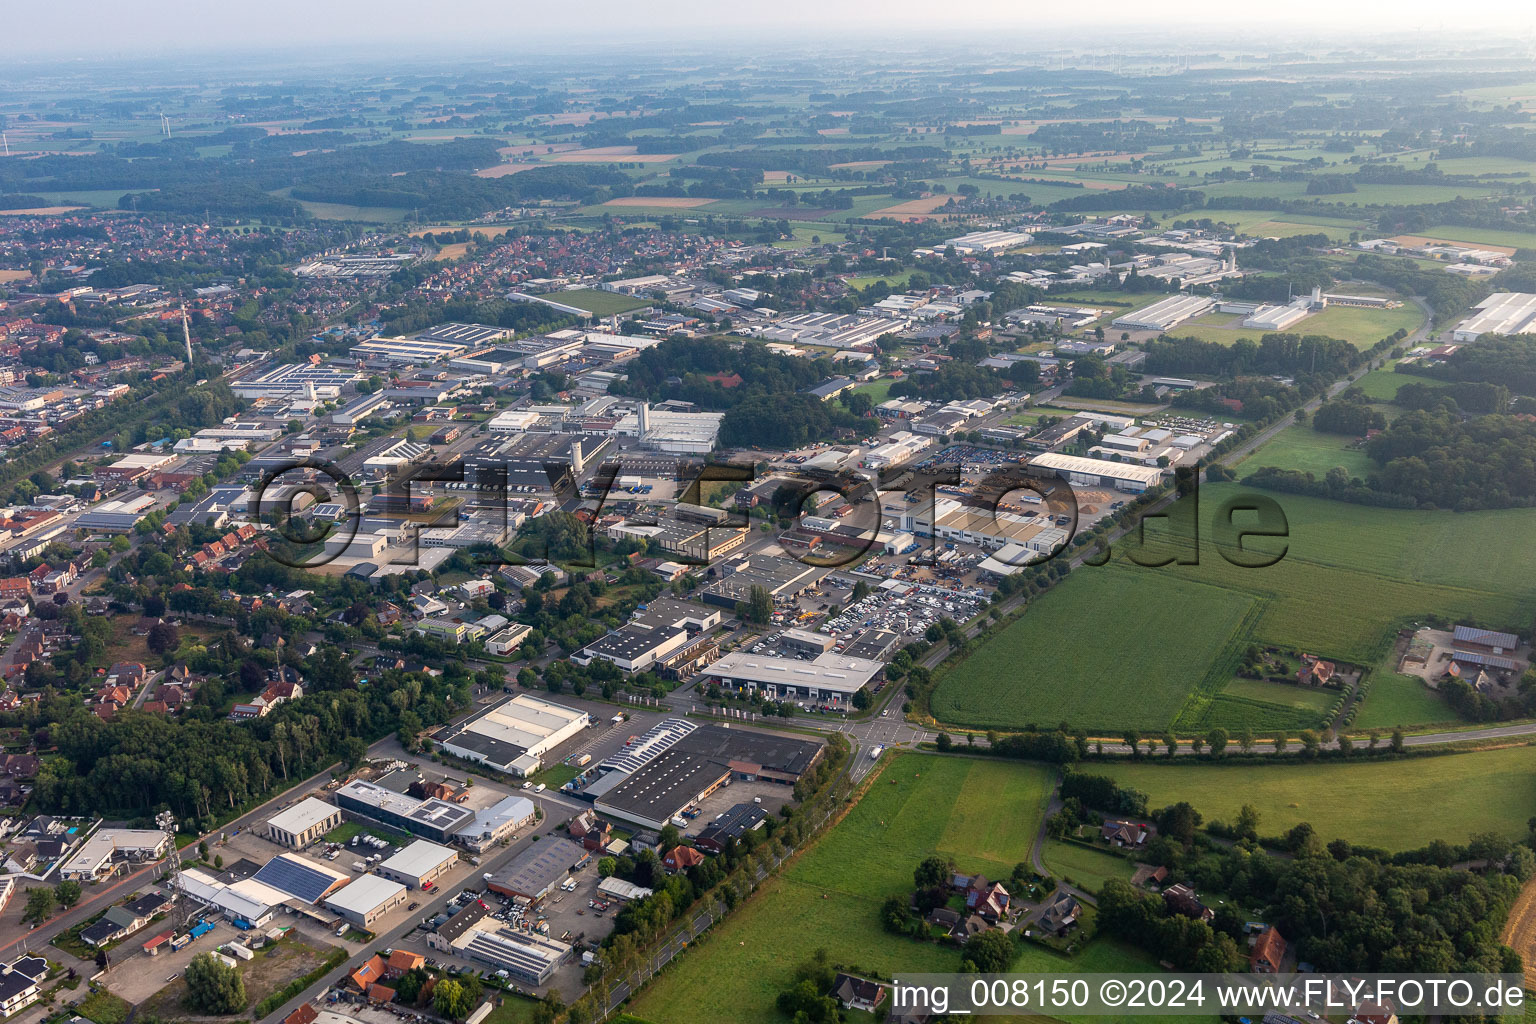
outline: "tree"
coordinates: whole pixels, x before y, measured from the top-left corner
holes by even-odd
[[[55,895],[52,890],[45,888],[32,889],[30,887],[27,891],[27,900],[23,920],[32,924],[42,924],[52,915],[56,902]]]
[[[1252,729],[1248,727],[1244,727],[1238,734],[1238,743],[1241,750],[1244,754],[1251,753],[1256,742],[1256,738]]]
[[[1206,739],[1213,756],[1221,756],[1228,742],[1228,733],[1224,728],[1214,727],[1208,733]]]
[[[473,1009],[478,993],[472,992],[465,980],[449,978],[439,982],[434,990],[433,1001],[434,1010],[441,1016],[456,1019],[464,1019]]]
[[[940,732],[936,738],[936,747],[939,752],[948,752],[952,747],[952,740],[947,732]]]
[[[1163,741],[1167,749],[1167,756],[1171,758],[1177,755],[1178,743],[1177,739],[1172,732],[1166,732],[1163,737]]]
[[[1282,753],[1286,750],[1288,743],[1288,737],[1286,731],[1277,731],[1274,737],[1274,746],[1276,754]]]
[[[1392,752],[1397,753],[1402,753],[1404,748],[1404,734],[1402,728],[1394,728],[1391,736],[1390,745]]]
[[[1312,730],[1302,730],[1299,735],[1299,738],[1305,754],[1309,758],[1317,756],[1320,746],[1320,740],[1318,734]]]
[[[159,655],[163,655],[177,649],[179,645],[179,632],[176,626],[170,623],[162,622],[155,625],[151,628],[146,638],[146,644],[150,651]]]
[[[934,855],[924,859],[914,871],[914,882],[917,889],[926,889],[948,885],[955,871],[954,861],[942,856]]]
[[[1237,821],[1234,826],[1234,830],[1240,839],[1257,840],[1260,817],[1258,810],[1250,804],[1244,804],[1240,809]]]
[[[245,1008],[247,1000],[243,981],[238,971],[207,953],[198,953],[189,963],[184,973],[186,992],[185,1001],[190,1008],[210,1015],[226,1015],[241,1012]]]
[[[974,965],[976,971],[980,973],[1000,973],[1006,971],[1012,962],[1014,954],[1014,945],[1009,936],[1002,931],[993,929],[979,933],[971,937],[964,946],[964,959]]]
[[[1129,748],[1133,758],[1141,756],[1139,746],[1141,738],[1140,733],[1135,730],[1129,730],[1124,733],[1123,739]]]
[[[60,882],[55,888],[55,894],[58,904],[66,908],[72,907],[80,900],[83,890],[81,885],[78,881],[66,880]]]

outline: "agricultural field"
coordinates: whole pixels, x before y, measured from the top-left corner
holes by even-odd
[[[650,299],[594,289],[574,289],[550,294],[552,300],[586,310],[596,316],[608,316],[642,308],[652,304]]]
[[[1536,511],[1521,509],[1465,513],[1377,509],[1285,494],[1272,494],[1287,516],[1289,535],[1283,539],[1249,538],[1245,549],[1284,556],[1268,568],[1240,569],[1219,556],[1215,526],[1224,503],[1247,492],[1239,484],[1218,484],[1201,488],[1202,543],[1198,564],[1145,568],[1130,563],[1122,549],[1107,567],[1081,567],[964,660],[942,670],[931,700],[937,720],[966,726],[1011,728],[1062,721],[1089,729],[1196,730],[1249,723],[1256,728],[1299,727],[1294,709],[1279,704],[1259,708],[1222,694],[1240,651],[1252,643],[1306,651],[1351,664],[1374,665],[1383,657],[1398,625],[1432,614],[1516,630],[1529,626],[1536,602],[1526,583],[1536,568],[1536,550],[1504,542],[1536,528]]]
[[[629,1011],[641,1018],[677,1024],[709,1024],[726,1019],[741,1024],[779,1024],[774,998],[788,983],[798,962],[818,947],[826,950],[832,961],[889,975],[899,971],[949,972],[959,969],[959,950],[887,934],[879,923],[879,907],[885,898],[910,890],[912,869],[929,853],[953,854],[961,870],[1005,876],[1027,856],[1042,817],[1050,783],[1047,769],[1035,765],[906,753],[892,757],[846,817],[680,958],[633,1001]],[[1035,946],[1021,943],[1014,971],[1155,971],[1149,955],[1101,938],[1070,960]]]
[[[1233,821],[1243,803],[1259,809],[1261,835],[1277,835],[1306,820],[1325,841],[1337,838],[1394,851],[1419,848],[1435,837],[1459,843],[1476,833],[1493,832],[1512,838],[1526,835],[1528,819],[1536,814],[1536,788],[1526,784],[1536,768],[1536,747],[1520,746],[1501,749],[1388,761],[1333,762],[1227,766],[1204,763],[1166,763],[1153,759],[1093,766],[1093,770],[1146,793],[1153,808],[1186,799],[1209,820]],[[1412,808],[1411,820],[1431,823],[1431,829],[1405,828],[1404,810]]]

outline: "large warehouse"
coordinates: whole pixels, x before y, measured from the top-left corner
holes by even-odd
[[[379,917],[405,902],[409,891],[401,884],[375,875],[365,874],[344,887],[324,901],[324,906],[350,923],[363,928],[370,928]]]
[[[447,753],[520,777],[532,774],[543,766],[543,756],[590,725],[590,715],[526,694],[518,694],[476,714],[441,739],[440,746]]]
[[[555,837],[545,839],[528,847],[488,881],[487,886],[490,890],[512,898],[536,902],[541,899],[567,878],[571,871],[585,864],[590,856],[589,851],[568,839]]]
[[[1149,305],[1141,310],[1119,317],[1112,322],[1116,328],[1166,331],[1186,321],[1210,311],[1215,307],[1214,301],[1208,297],[1187,295],[1174,295]]]
[[[490,918],[490,909],[478,902],[471,902],[449,921],[426,937],[426,945],[432,949],[464,957],[508,973],[521,982],[536,986],[545,984],[571,952],[572,946],[546,937],[509,928]]]
[[[433,884],[450,870],[458,861],[458,851],[424,840],[416,840],[377,866],[376,871],[380,876],[419,890]]]
[[[1452,333],[1454,342],[1474,342],[1484,334],[1511,335],[1536,332],[1536,294],[1524,293],[1498,292],[1490,295],[1474,307],[1478,312],[1457,325]]]
[[[1034,467],[1049,470],[1073,484],[1095,487],[1111,487],[1131,493],[1141,493],[1160,482],[1164,474],[1161,468],[1053,453],[1047,453],[1031,459],[1029,464]]]
[[[664,719],[636,741],[598,766],[606,773],[584,791],[599,812],[652,828],[661,828],[675,815],[732,780],[763,781],[792,785],[818,761],[823,749],[820,743],[801,738],[732,729],[719,725],[698,726],[684,718]]]
[[[340,809],[328,803],[311,797],[307,798],[273,816],[267,823],[269,837],[274,842],[295,849],[299,849],[317,840],[341,824],[342,818]]]
[[[849,701],[881,672],[884,666],[878,661],[847,657],[839,653],[829,652],[810,660],[760,655],[738,650],[724,656],[702,671],[709,680],[727,688],[762,691],[779,699],[840,704]]]

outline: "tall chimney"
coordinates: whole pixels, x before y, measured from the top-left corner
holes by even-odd
[[[571,461],[573,473],[578,475],[583,471],[584,465],[582,446],[580,438],[572,441],[571,450]]]

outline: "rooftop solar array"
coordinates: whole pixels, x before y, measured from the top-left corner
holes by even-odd
[[[273,858],[256,873],[255,880],[308,903],[316,903],[339,882],[347,877],[294,855],[284,854]]]

